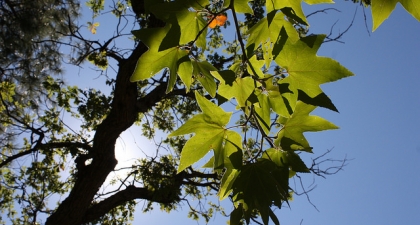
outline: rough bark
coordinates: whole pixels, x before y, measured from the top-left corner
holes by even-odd
[[[144,97],[138,100],[138,95],[137,84],[130,82],[130,78],[135,68],[137,61],[142,54],[148,50],[144,44],[140,43],[133,51],[130,57],[127,59],[119,61],[119,69],[117,74],[113,99],[110,112],[106,118],[98,127],[94,136],[92,148],[88,155],[82,155],[75,161],[78,169],[78,175],[74,185],[68,197],[61,203],[57,209],[46,221],[46,225],[76,225],[88,222],[97,219],[105,214],[111,209],[109,206],[117,206],[127,201],[139,198],[148,199],[151,195],[143,188],[130,187],[110,197],[110,199],[96,205],[92,205],[93,198],[117,164],[115,156],[115,143],[120,134],[132,125],[136,121],[138,114],[149,110],[158,102],[165,98],[165,87],[159,86]],[[161,27],[165,24],[151,15],[149,27]],[[138,12],[144,12],[142,0],[135,10]],[[90,165],[84,165],[87,159],[92,159]]]
[[[74,186],[69,195],[60,205],[56,211],[48,218],[46,224],[48,225],[52,224],[71,225],[81,224],[82,220],[90,206],[95,195],[103,184],[109,173],[114,169],[117,164],[115,157],[115,143],[120,134],[134,123],[137,117],[137,111],[136,107],[137,97],[137,84],[129,81],[130,76],[134,70],[137,60],[147,49],[144,45],[140,44],[134,51],[132,55],[126,60],[121,62],[118,73],[117,72],[115,91],[111,110],[107,118],[98,127],[94,136],[92,150],[89,154],[92,160],[88,166],[79,165],[78,177],[75,182]],[[86,162],[82,161],[77,162],[82,164]]]

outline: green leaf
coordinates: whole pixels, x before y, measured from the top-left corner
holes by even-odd
[[[305,103],[310,104],[315,106],[319,106],[332,110],[332,111],[339,112],[338,110],[332,102],[330,98],[324,93],[322,93],[312,98],[307,95],[306,93],[300,90],[298,90],[298,100],[302,101]]]
[[[317,4],[321,4],[326,3],[331,4],[335,2],[332,0],[303,0],[304,2],[310,5]]]
[[[285,167],[290,167],[293,171],[298,172],[302,172],[306,173],[310,172],[309,170],[298,154],[290,150],[285,151],[285,150],[271,148],[267,150],[266,150],[263,155],[262,157],[272,161],[278,166],[282,167],[287,166]]]
[[[133,31],[133,34],[142,41],[145,45],[149,47],[149,50],[140,57],[133,74],[130,78],[131,82],[148,79],[156,74],[164,68],[169,68],[169,75],[168,86],[166,91],[167,93],[171,91],[176,82],[177,77],[177,73],[179,73],[181,79],[185,84],[188,91],[191,84],[191,73],[193,70],[188,51],[177,47],[165,48],[177,44],[164,41],[170,31],[170,26],[168,25],[163,28],[152,28]],[[162,45],[162,43],[170,43],[168,44]],[[164,45],[165,50],[161,50]]]
[[[383,22],[383,21],[387,19],[393,10],[394,10],[397,3],[400,3],[404,8],[406,10],[415,18],[420,21],[420,1],[414,0],[372,0],[371,7],[372,7],[373,27],[373,31],[375,31]]]
[[[249,59],[249,62],[252,66],[256,74],[253,74],[253,70],[252,70],[250,65],[248,63],[247,68],[248,73],[258,77],[261,78],[265,77],[264,76],[264,74],[261,68],[264,66],[264,60],[257,60],[256,54]]]
[[[178,75],[185,85],[188,93],[193,80],[192,77],[193,73],[193,65],[191,61],[192,60],[181,60],[179,65],[178,68]]]
[[[279,117],[277,122],[283,126],[277,135],[275,142],[276,146],[280,146],[285,150],[302,150],[306,151],[311,152],[311,148],[303,133],[309,131],[313,132],[331,129],[338,129],[338,127],[324,119],[320,117],[316,116],[309,115],[317,106],[308,105],[300,101],[296,103],[296,107],[293,113],[289,118],[285,117]]]
[[[234,182],[240,173],[240,170],[232,169],[228,168],[223,175],[221,182],[220,188],[218,193],[220,201],[224,199],[229,196],[229,195],[232,191],[232,186],[234,183]]]
[[[216,77],[223,77],[220,81],[219,89],[218,90],[218,94],[229,100],[234,97],[235,97],[239,107],[243,107],[246,105],[246,101],[251,94],[255,88],[254,80],[250,77],[241,78],[236,76],[234,72],[230,70],[223,71],[213,71],[212,73]]]
[[[268,100],[270,108],[279,115],[286,116],[287,118],[290,114],[288,108],[290,104],[286,96],[285,98],[285,95],[287,95],[287,92],[283,93],[278,84],[273,81],[273,76],[269,75],[268,74],[264,80],[264,81],[263,85],[265,90],[264,94],[268,95]]]
[[[229,225],[238,225],[242,224],[240,222],[242,218],[243,214],[243,212],[242,205],[239,205],[236,209],[236,206],[232,212],[231,211],[230,217],[230,221]]]
[[[235,205],[243,204],[244,216],[247,221],[250,219],[251,213],[254,209],[257,209],[264,221],[264,224],[268,224],[269,208],[273,205],[281,207],[282,202],[287,201],[289,188],[288,183],[288,167],[278,167],[276,164],[269,160],[261,159],[255,163],[244,165],[240,173],[234,182],[233,187],[233,200],[235,201]]]
[[[252,14],[254,13],[252,9],[249,5],[248,2],[251,0],[235,0],[234,3],[234,8],[236,13],[247,13]],[[229,7],[231,2],[231,0],[224,0],[223,7]]]
[[[201,10],[201,9],[205,8],[205,6],[209,5],[209,0],[183,0],[188,7],[191,7],[197,10]]]
[[[182,67],[181,73],[185,78],[184,73],[189,70],[192,71],[192,69],[188,62],[189,60],[188,52],[176,47],[171,48],[160,52],[155,52],[154,49],[150,49],[140,57],[138,61],[135,69],[133,74],[130,79],[131,82],[148,79],[153,76],[160,71],[165,68],[169,68],[169,77],[168,86],[166,92],[170,92],[176,82],[178,68],[182,63],[181,69]]]
[[[193,69],[193,74],[199,81],[210,95],[210,96],[215,97],[217,87],[216,82],[213,76],[213,71],[217,71],[217,69],[207,61],[201,62],[197,61],[193,60],[195,61],[192,61]]]
[[[292,42],[296,42],[299,38],[299,36],[292,24],[284,19],[284,14],[280,12],[274,11],[263,18],[248,31],[249,37],[246,45],[247,55],[251,56],[258,47],[262,44],[265,48],[264,50],[265,56],[264,60],[269,60],[268,55],[272,53],[273,49],[271,46],[275,45],[277,48],[281,48],[288,38]],[[266,61],[266,67],[269,67],[269,63]]]
[[[251,0],[235,0],[234,3],[235,12],[238,13],[245,13],[252,14],[254,13],[252,9],[248,3]]]
[[[280,0],[282,1],[276,0],[269,0],[267,1],[266,2],[266,7],[267,13],[269,13],[275,10],[281,10],[288,16],[305,25],[308,25],[305,14],[303,12],[301,4],[302,0]]]
[[[180,34],[177,35],[170,32],[172,25],[168,24],[165,27],[161,28],[149,28],[132,31],[132,33],[146,45],[150,49],[152,49],[156,51],[160,51],[175,47],[179,45],[179,42]],[[167,36],[171,36],[171,38],[166,38]]]
[[[257,117],[257,120],[266,135],[268,135],[271,127],[271,109],[270,111],[271,106],[269,100],[268,94],[265,93],[259,90],[256,90],[256,94],[258,99],[258,104],[253,104],[255,105],[254,109]]]
[[[194,12],[188,12],[180,14],[177,14],[177,20],[181,29],[180,45],[181,44],[186,44],[196,39],[196,37],[202,29],[203,31],[198,38],[196,43],[197,47],[199,47],[205,49],[207,41],[206,40],[207,30],[209,29],[204,29],[207,25],[207,23],[198,13]]]
[[[280,225],[280,223],[277,217],[274,213],[271,208],[268,208],[269,212],[269,215],[272,220],[273,221],[275,225]]]
[[[154,14],[166,22],[172,24],[171,28],[171,32],[167,35],[169,39],[180,35],[179,43],[180,45],[187,44],[192,41],[195,40],[200,31],[200,30],[204,30],[197,39],[197,46],[202,48],[206,48],[206,41],[207,29],[203,29],[207,26],[207,22],[196,12],[188,11],[189,7],[193,7],[203,9],[199,7],[201,4],[205,4],[205,1],[197,2],[192,1],[188,0],[182,1],[176,1],[153,5],[150,9]]]
[[[191,133],[195,133],[195,135],[187,141],[181,152],[181,157],[178,172],[182,171],[196,162],[206,155],[210,150],[214,150],[214,168],[219,169],[227,166],[238,165],[238,162],[232,162],[232,159],[239,159],[234,154],[241,151],[241,137],[238,133],[226,129],[225,126],[229,121],[232,114],[224,111],[205,98],[196,92],[195,94],[197,102],[203,113],[196,115],[189,120],[175,131],[168,136],[174,136],[183,135]],[[230,163],[224,163],[230,161]]]
[[[290,103],[296,102],[298,98],[298,90],[305,92],[310,98],[314,98],[322,93],[323,93],[320,87],[321,84],[338,80],[345,77],[352,76],[351,72],[334,60],[330,58],[316,56],[316,53],[322,43],[325,36],[321,35],[316,36],[314,35],[303,38],[295,43],[287,43],[275,59],[275,62],[281,67],[286,70],[286,78],[280,80],[278,84],[287,84],[291,94],[289,97],[293,98]],[[292,109],[295,107],[291,104]]]

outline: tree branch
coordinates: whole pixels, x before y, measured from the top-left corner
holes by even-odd
[[[154,192],[150,191],[146,188],[141,188],[130,185],[125,189],[107,198],[99,203],[93,205],[87,210],[85,215],[82,220],[82,223],[87,223],[98,219],[104,215],[112,209],[127,202],[131,200],[138,199],[142,199],[162,203],[169,203],[173,201],[173,199],[167,198],[160,198],[162,197],[155,199]]]

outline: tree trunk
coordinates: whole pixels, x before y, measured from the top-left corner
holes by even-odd
[[[90,206],[95,195],[103,184],[110,172],[112,172],[117,164],[115,157],[115,143],[120,134],[134,123],[137,117],[136,100],[137,102],[137,84],[129,81],[130,77],[134,70],[138,59],[147,49],[143,44],[139,44],[130,57],[126,60],[122,61],[117,74],[115,90],[111,111],[105,120],[97,128],[93,141],[93,151],[91,152],[92,158],[91,164],[84,167],[78,171],[78,175],[74,186],[69,195],[60,205],[56,211],[46,220],[46,225],[75,225],[80,224]]]

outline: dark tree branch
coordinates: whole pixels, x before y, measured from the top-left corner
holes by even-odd
[[[138,113],[145,113],[147,112],[166,96],[166,87],[167,83],[165,82],[159,85],[145,96],[137,100],[136,105],[136,109]]]
[[[42,131],[38,134],[39,136],[34,147],[25,151],[23,151],[11,156],[7,156],[5,160],[0,163],[0,168],[6,165],[14,160],[24,156],[38,151],[42,149],[61,148],[66,147],[64,148],[74,147],[78,148],[82,148],[88,151],[89,151],[93,148],[91,146],[85,143],[75,142],[67,142],[53,143],[55,142],[42,144],[43,138],[44,140],[45,135]]]
[[[108,197],[104,200],[96,204],[91,205],[90,207],[86,212],[84,217],[82,223],[85,223],[96,220],[103,216],[107,213],[112,209],[118,206],[123,205],[129,201],[139,199],[151,201],[164,204],[173,203],[180,200],[178,194],[180,189],[182,185],[186,184],[190,184],[198,186],[210,186],[216,183],[214,182],[207,182],[203,183],[195,182],[189,180],[183,181],[185,179],[194,178],[198,178],[217,179],[217,174],[207,174],[196,171],[192,171],[191,173],[183,172],[173,175],[172,179],[175,181],[170,188],[165,187],[165,193],[163,196],[159,190],[153,191],[143,187],[136,187],[133,185],[129,185],[126,189],[119,191],[113,195]],[[171,190],[172,193],[167,193],[166,190]]]
[[[327,11],[332,10],[339,12],[342,12],[334,8],[326,8],[324,9],[315,11],[307,15],[306,18],[310,18],[309,17],[319,13],[323,13],[327,14]]]
[[[346,156],[344,159],[333,159],[329,158],[325,159],[325,156],[329,154],[332,150],[333,149],[328,149],[326,152],[319,156],[313,159],[312,160],[312,164],[309,170],[316,175],[321,177],[326,178],[327,175],[333,175],[343,170],[344,167],[348,165],[349,158],[348,160]],[[330,166],[325,169],[321,168],[320,167],[326,163],[338,163],[338,165],[336,165]]]
[[[92,162],[78,171],[78,175],[73,188],[66,199],[60,205],[57,209],[47,220],[46,224],[76,225],[81,223],[87,212],[95,195],[104,182],[109,173],[113,171],[117,163],[115,156],[115,144],[117,139],[123,131],[130,127],[136,121],[138,112],[136,108],[137,96],[137,84],[130,81],[130,77],[134,70],[138,59],[147,49],[145,45],[139,44],[128,59],[121,61],[119,69],[116,79],[114,95],[110,112],[107,117],[98,127],[95,134],[91,151],[92,157]]]
[[[339,40],[343,37],[344,33],[345,34],[349,31],[353,24],[354,23],[357,12],[357,7],[356,9],[351,22],[348,26],[343,32],[339,32],[337,36],[333,37],[332,38],[333,29],[336,24],[338,21],[334,23],[332,27],[331,28],[330,32],[326,38],[325,39],[324,43],[335,41],[340,43],[344,43],[345,42]]]
[[[169,203],[174,200],[170,198],[155,198],[154,192],[150,191],[146,188],[141,188],[130,185],[125,189],[109,197],[97,204],[92,205],[86,212],[83,218],[82,223],[87,223],[98,219],[104,215],[112,209],[129,201],[136,199],[142,199],[162,203]]]
[[[294,193],[299,196],[301,195],[305,195],[309,203],[319,212],[318,208],[316,206],[311,200],[308,193],[312,191],[317,187],[315,186],[313,187],[308,190],[305,189],[302,179],[297,173],[296,176],[299,180],[301,187],[303,191],[302,193],[297,192],[295,191]]]

